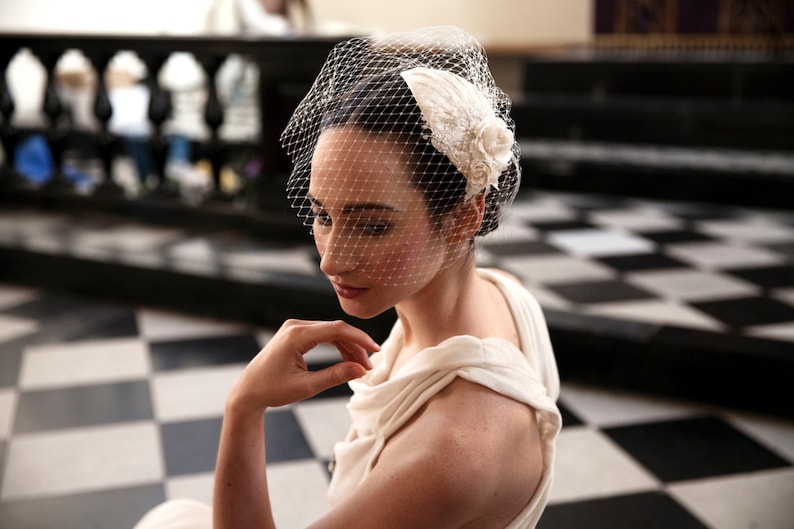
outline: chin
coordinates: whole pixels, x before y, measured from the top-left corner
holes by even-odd
[[[360,319],[372,319],[382,314],[392,307],[379,304],[375,305],[368,304],[346,299],[339,299],[339,302],[342,309],[347,315]]]

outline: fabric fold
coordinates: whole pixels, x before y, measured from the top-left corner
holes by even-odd
[[[520,285],[495,272],[479,270],[480,275],[496,284],[504,295],[516,322],[521,348],[501,338],[480,339],[470,336],[456,336],[421,352],[393,373],[392,368],[402,345],[402,330],[398,321],[378,354],[373,355],[373,369],[364,377],[349,383],[355,393],[347,406],[353,422],[347,438],[335,447],[335,469],[329,490],[329,501],[333,505],[352,494],[373,468],[388,439],[418,412],[424,404],[458,377],[483,386],[536,409],[544,455],[544,468],[540,486],[524,510],[507,528],[514,529],[534,527],[547,501],[552,477],[554,454],[554,441],[561,427],[561,418],[555,402],[559,393],[559,377],[544,317],[537,301]]]

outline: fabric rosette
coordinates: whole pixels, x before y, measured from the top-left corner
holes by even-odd
[[[471,198],[492,187],[498,189],[499,178],[510,162],[514,140],[514,134],[503,119],[497,117],[487,98],[472,84],[459,76],[447,71],[419,67],[406,70],[401,74],[414,96],[430,131],[430,141],[437,150],[447,156],[467,180],[466,199]]]

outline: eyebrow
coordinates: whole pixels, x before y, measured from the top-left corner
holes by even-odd
[[[398,209],[390,205],[376,202],[362,202],[360,203],[350,203],[342,207],[342,212],[347,213],[370,210],[393,212],[399,211]],[[322,208],[324,206],[322,201],[308,194],[308,199],[312,204]]]

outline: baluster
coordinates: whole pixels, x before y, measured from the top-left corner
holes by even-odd
[[[0,184],[4,187],[15,187],[21,184],[23,180],[17,175],[14,169],[14,155],[18,138],[17,133],[12,123],[13,115],[15,111],[15,104],[6,80],[7,67],[17,50],[5,49],[0,51],[0,116],[2,116],[2,125],[0,125],[0,140],[6,158],[0,168]]]
[[[72,191],[74,187],[71,182],[64,177],[62,170],[62,165],[66,139],[66,131],[61,119],[64,111],[58,92],[55,69],[63,51],[53,51],[35,52],[44,65],[47,76],[44,103],[44,112],[48,120],[47,139],[53,157],[54,171],[44,187],[48,190],[60,192]]]
[[[221,189],[220,176],[226,158],[224,146],[220,140],[218,132],[224,120],[224,111],[218,95],[216,81],[217,74],[226,58],[222,56],[205,55],[198,58],[206,74],[208,91],[204,114],[204,120],[210,130],[210,138],[206,146],[207,154],[212,168],[213,188],[213,193],[210,198],[221,199],[227,199]]]
[[[143,53],[141,57],[147,68],[147,86],[149,90],[149,99],[148,117],[152,125],[152,131],[150,143],[157,173],[157,188],[153,193],[159,195],[172,195],[173,193],[168,191],[165,173],[165,169],[168,153],[168,142],[162,133],[162,125],[171,116],[172,108],[170,93],[161,87],[159,81],[159,74],[168,57],[168,53]]]
[[[104,172],[104,179],[95,190],[95,194],[102,196],[118,196],[123,194],[123,189],[113,180],[113,163],[119,144],[119,140],[109,129],[109,122],[113,114],[113,110],[108,93],[106,83],[106,69],[115,52],[114,50],[92,50],[85,51],[95,68],[97,81],[93,111],[100,124],[100,129],[96,136],[96,143]]]

